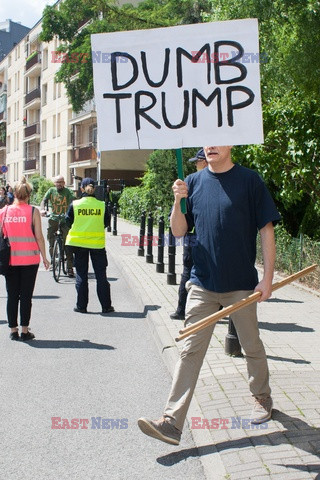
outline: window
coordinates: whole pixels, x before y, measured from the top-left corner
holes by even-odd
[[[56,172],[55,174],[56,170],[55,159],[56,157],[55,152],[52,156],[52,177],[56,176]]]
[[[56,138],[56,115],[53,115],[52,120],[52,138]]]
[[[9,79],[8,82],[7,89],[7,93],[9,97],[11,94],[11,79]]]
[[[88,131],[89,136],[88,140],[89,144],[93,144],[91,145],[96,146],[97,144],[97,126],[95,125],[91,125],[89,128],[89,133]]]
[[[9,107],[7,113],[7,120],[8,126],[11,122],[11,107]]]
[[[10,152],[11,139],[9,135],[8,135],[6,139],[6,140],[7,153],[11,153]]]
[[[41,169],[41,170],[40,174],[45,177],[46,177],[46,156],[42,156]]]
[[[56,166],[57,170],[57,174],[61,173],[60,172],[60,152],[58,152],[57,155],[57,164]]]
[[[42,55],[42,69],[44,70],[48,68],[48,49],[44,49]]]
[[[59,138],[60,134],[60,127],[61,123],[60,119],[61,115],[59,112],[57,115],[57,135]]]
[[[41,141],[43,141],[43,142],[47,140],[47,120],[43,120],[42,122],[41,135]]]
[[[47,84],[43,84],[42,89],[42,104],[43,106],[47,104],[47,91],[48,89]]]

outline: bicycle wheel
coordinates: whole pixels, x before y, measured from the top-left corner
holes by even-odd
[[[62,255],[61,249],[61,245],[58,239],[56,239],[54,245],[52,261],[53,271],[53,276],[56,282],[59,282],[59,280],[61,269],[61,253]]]
[[[64,247],[62,245],[62,251],[61,260],[62,258],[61,264],[62,262],[62,268],[64,275],[67,275],[67,262],[66,251]]]

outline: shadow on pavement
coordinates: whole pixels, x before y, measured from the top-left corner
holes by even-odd
[[[104,317],[109,318],[107,317],[112,318],[116,317],[121,318],[146,318],[148,311],[155,311],[161,308],[161,306],[157,305],[145,305],[144,308],[143,312],[115,312],[103,314],[100,312],[95,312],[93,313],[89,312],[87,313],[94,314],[98,314]]]
[[[275,447],[284,444],[289,444],[314,456],[320,457],[320,428],[314,428],[299,418],[292,417],[278,410],[274,409],[272,419],[282,424],[285,430],[251,437],[246,437],[214,444],[180,450],[157,458],[157,462],[165,466],[172,466],[191,457],[202,456],[212,454],[230,449],[238,449],[252,447],[259,445],[264,445],[270,447],[270,444]],[[320,470],[320,463],[318,464],[301,465],[289,464],[279,464],[290,469],[298,469],[310,472],[318,473]],[[316,479],[320,478],[318,474]]]
[[[283,357],[277,356],[267,355],[267,358],[273,360],[279,361],[290,362],[297,364],[309,364],[312,362],[304,360],[300,359],[295,359]]]
[[[285,299],[281,299],[274,297],[276,298],[270,298],[266,300],[266,302],[275,303],[305,303],[302,301],[298,301],[290,299],[290,300]]]
[[[310,327],[306,327],[298,325],[295,323],[280,323],[264,322],[260,322],[259,320],[258,324],[260,329],[279,331],[284,332],[288,331],[289,332],[314,332],[314,329]]]
[[[0,324],[6,324],[9,323],[5,320],[0,320]]]
[[[42,299],[40,300],[47,299],[57,299],[62,297],[55,295],[35,295],[31,298],[34,299]]]
[[[30,347],[37,348],[59,349],[61,348],[84,349],[110,350],[115,350],[115,347],[108,345],[100,344],[96,343],[92,343],[88,340],[77,341],[73,340],[39,340],[35,339],[30,342],[22,342]]]

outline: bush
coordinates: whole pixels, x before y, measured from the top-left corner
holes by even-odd
[[[173,202],[172,185],[177,176],[177,171],[175,150],[156,150],[150,156],[147,163],[147,170],[143,177],[139,187],[128,187],[124,189],[119,203],[121,210],[121,216],[126,219],[139,223],[141,215],[144,210],[152,213],[155,221],[158,221],[161,216],[163,216],[167,227],[168,225],[168,218]],[[195,155],[197,149],[183,149],[184,159],[184,172],[185,176],[195,171],[195,165],[187,160]]]
[[[320,243],[309,238],[308,236],[301,234],[299,238],[295,238],[288,234],[282,225],[277,225],[275,228],[276,250],[276,257],[275,270],[290,275],[309,266],[318,262],[320,255]],[[309,286],[318,289],[320,288],[320,273],[318,268],[316,271],[301,280]],[[263,264],[263,261],[261,249],[261,242],[257,241],[257,263]]]
[[[30,182],[33,186],[33,189],[30,202],[34,205],[40,205],[41,202],[45,194],[49,188],[54,186],[54,185],[52,181],[40,176],[39,174],[35,174],[30,178]]]

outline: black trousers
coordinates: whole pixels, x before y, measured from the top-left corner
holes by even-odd
[[[73,247],[74,260],[76,271],[77,308],[81,309],[85,309],[88,304],[89,289],[88,286],[88,270],[89,254],[91,259],[92,264],[96,278],[97,285],[96,287],[99,300],[102,307],[108,309],[111,305],[110,284],[107,279],[106,272],[107,264],[108,266],[106,251],[105,249],[93,249],[78,247]]]
[[[39,264],[34,265],[22,266],[10,266],[5,278],[6,278],[6,287],[8,295],[7,300],[7,316],[10,329],[18,326],[17,319],[18,315],[19,303],[20,301],[20,325],[25,327],[29,325],[31,315],[32,299]]]
[[[192,246],[188,245],[184,245],[183,250],[183,270],[179,287],[178,296],[178,305],[176,311],[179,315],[185,315],[185,310],[187,297],[188,293],[185,287],[186,282],[190,279],[192,266],[193,266],[192,251]]]

